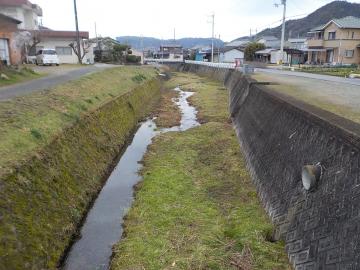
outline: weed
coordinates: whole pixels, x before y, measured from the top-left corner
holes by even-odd
[[[146,80],[146,76],[142,74],[136,74],[136,75],[132,77],[132,81],[137,82],[135,83],[140,83],[145,80]]]

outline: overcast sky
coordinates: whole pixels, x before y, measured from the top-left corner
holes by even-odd
[[[92,38],[95,36],[95,22],[96,22],[98,35],[114,37],[127,35],[155,37],[165,39],[173,38],[174,27],[176,31],[176,38],[189,37],[211,37],[210,15],[215,12],[215,34],[225,41],[230,41],[241,36],[248,35],[251,27],[254,31],[279,25],[282,17],[282,8],[277,8],[273,5],[282,1],[280,0],[184,0],[180,1],[164,0],[132,0],[128,1],[110,0],[77,0],[79,17],[80,30],[89,31]],[[73,30],[75,26],[73,12],[73,0],[32,0],[31,2],[38,4],[43,8],[43,25],[55,30]],[[312,12],[323,5],[333,1],[329,0],[288,0],[288,17],[299,18]],[[352,2],[360,2],[360,0],[353,0]]]

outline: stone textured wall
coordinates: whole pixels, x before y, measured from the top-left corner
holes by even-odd
[[[236,72],[230,72],[225,83],[230,91],[230,109],[235,127],[260,197],[266,210],[277,227],[276,237],[284,239],[291,263],[299,270],[322,269],[360,269],[360,154],[360,125],[309,105],[271,91]],[[319,163],[323,164],[323,174],[315,190],[308,192],[302,187],[301,170],[303,165]]]

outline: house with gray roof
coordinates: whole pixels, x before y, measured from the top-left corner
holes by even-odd
[[[308,51],[308,62],[312,64],[331,64],[335,65],[360,64],[360,18],[351,16],[330,20],[328,23],[315,27],[308,32],[307,44],[308,46],[307,53]]]

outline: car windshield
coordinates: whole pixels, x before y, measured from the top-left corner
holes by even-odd
[[[54,50],[43,50],[43,54],[46,55],[56,55],[56,51]]]

